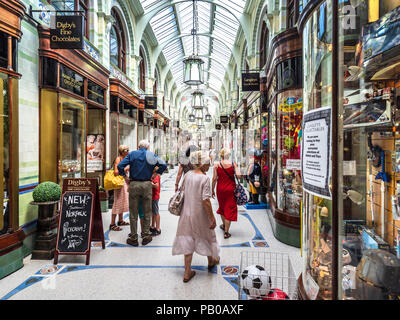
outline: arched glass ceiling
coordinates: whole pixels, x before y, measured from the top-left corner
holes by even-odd
[[[246,0],[209,0],[207,1],[197,0],[198,14],[199,33],[209,34],[218,39],[222,40],[229,48],[233,48],[237,34],[240,25],[239,20],[243,13],[246,4]],[[190,34],[193,27],[193,0],[183,1],[185,2],[165,0],[141,0],[145,14],[158,6],[162,6],[167,3],[172,3],[171,5],[163,9],[159,12],[150,20],[150,24],[160,45],[172,38],[184,34]],[[215,39],[209,37],[199,36],[199,54],[205,62],[205,70],[213,70],[206,75],[206,85],[215,89],[219,90],[222,85],[221,79],[224,79],[227,66],[231,57],[231,52],[225,46]],[[162,52],[168,63],[179,57],[183,59],[193,53],[193,37],[180,37],[165,46]],[[179,86],[183,81],[183,65],[178,63],[171,67],[171,73]],[[211,59],[206,58],[211,57],[218,60],[224,65],[222,66]],[[225,5],[225,8],[217,4]],[[216,74],[219,76],[212,76]]]

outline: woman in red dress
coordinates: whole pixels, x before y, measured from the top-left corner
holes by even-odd
[[[236,184],[234,174],[240,179],[241,174],[235,162],[229,160],[231,153],[229,149],[223,148],[220,153],[220,157],[221,161],[217,164],[214,165],[214,168],[212,184],[212,197],[215,198],[215,185],[217,185],[216,192],[219,205],[219,208],[217,212],[221,217],[222,223],[220,227],[224,232],[224,239],[231,237],[229,230],[232,221],[237,221],[237,206],[236,199],[234,195],[234,191]]]

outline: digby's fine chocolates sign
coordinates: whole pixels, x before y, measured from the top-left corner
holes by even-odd
[[[54,28],[51,29],[50,36],[50,45],[51,49],[83,49],[83,31],[82,27],[83,21],[83,16],[56,16]]]

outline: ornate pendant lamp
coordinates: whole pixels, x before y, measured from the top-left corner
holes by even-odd
[[[195,122],[196,121],[196,117],[194,113],[192,112],[193,113],[189,114],[188,119],[189,122]]]
[[[198,89],[192,93],[192,108],[196,110],[199,109],[203,109],[204,107],[204,100],[203,96],[204,96],[203,92],[200,90]]]
[[[197,33],[198,29],[196,25],[197,19],[197,1],[193,0],[193,27],[192,31],[193,41],[193,54],[187,58],[183,60],[184,68],[184,83],[188,85],[200,85],[204,83],[204,62],[199,56],[198,51],[199,43]],[[197,38],[197,55],[195,52],[195,44]]]
[[[212,119],[210,114],[206,114],[205,119],[206,122],[211,122]]]

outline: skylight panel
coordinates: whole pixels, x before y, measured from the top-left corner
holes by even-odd
[[[152,6],[154,4],[160,1],[158,0],[142,0],[140,1],[141,3],[143,8],[146,10]]]

